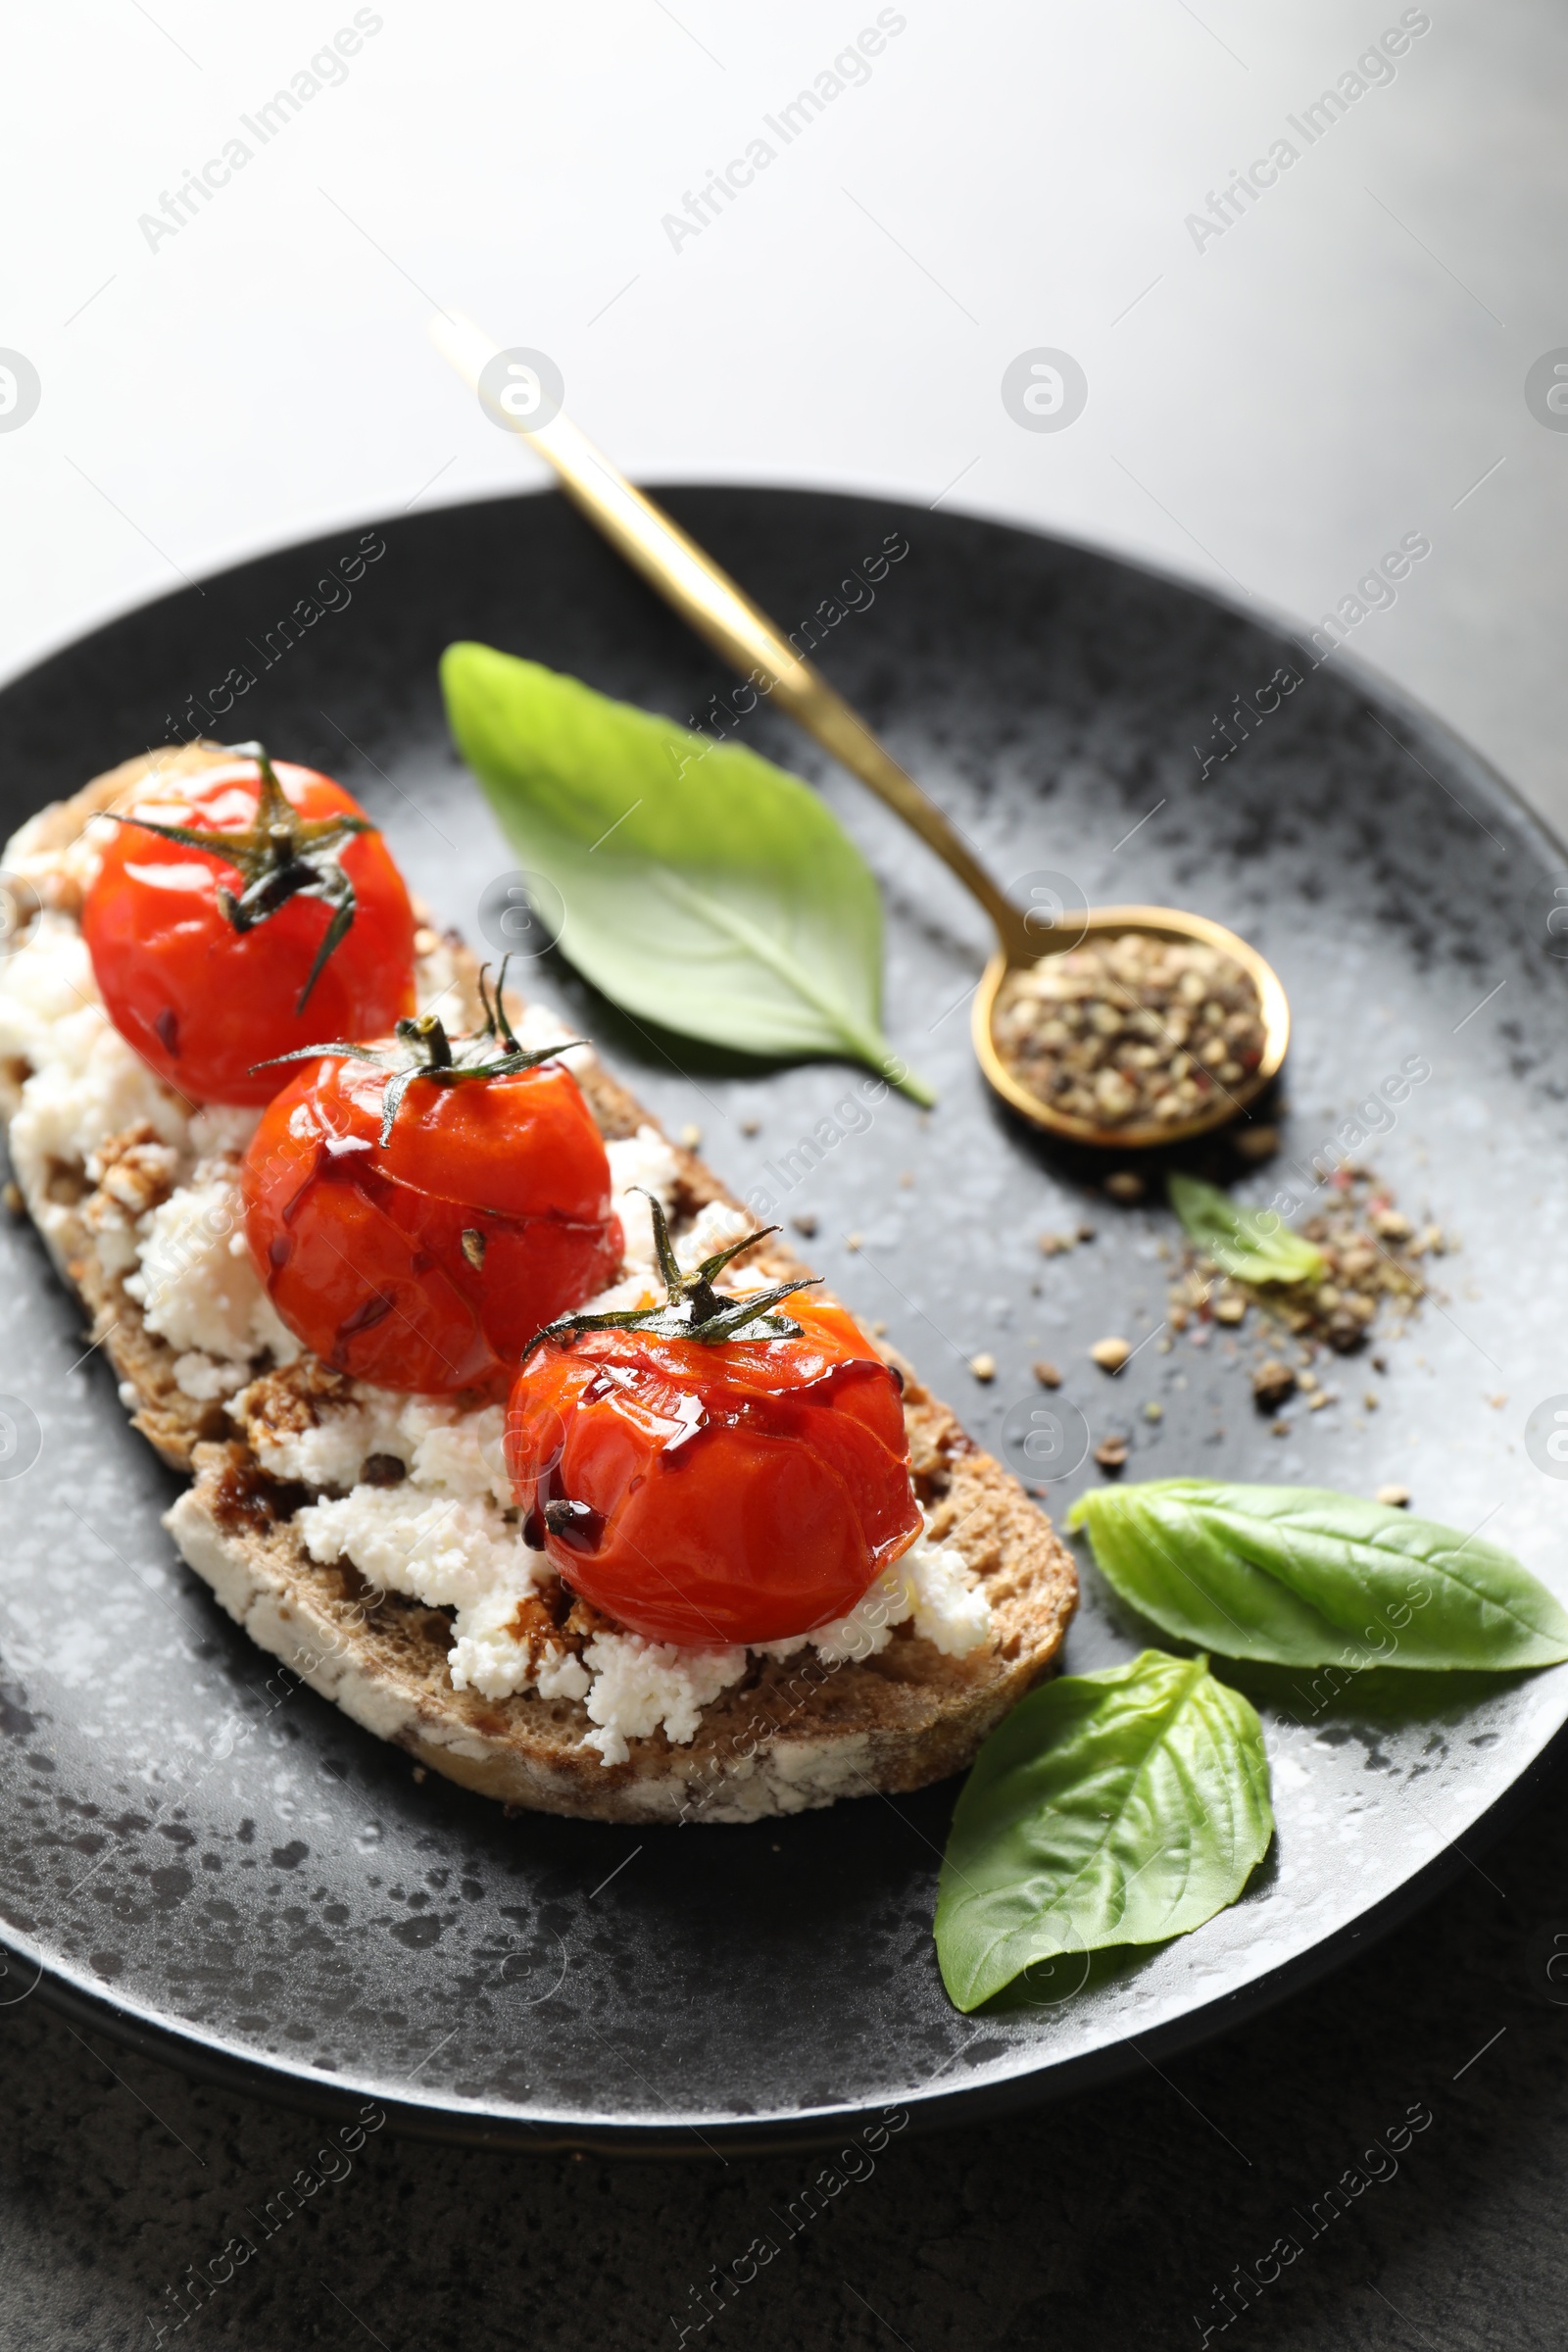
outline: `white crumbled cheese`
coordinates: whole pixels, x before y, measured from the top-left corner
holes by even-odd
[[[520,1046],[531,1053],[570,1039],[577,1033],[541,1003],[527,1003],[514,1030]],[[592,1047],[584,1043],[569,1048],[559,1056],[566,1067],[578,1074],[595,1059]]]
[[[295,1520],[313,1559],[331,1564],[347,1554],[366,1577],[386,1590],[403,1592],[432,1605],[469,1609],[507,1591],[514,1599],[534,1589],[534,1566],[544,1556],[531,1552],[500,1511],[488,1502],[431,1495],[404,1482],[391,1487],[359,1485],[347,1495],[304,1506]]]
[[[24,1059],[31,1065],[10,1132],[10,1150],[19,1180],[39,1206],[39,1220],[51,1240],[71,1215],[42,1198],[54,1164],[84,1165],[110,1137],[145,1120],[163,1142],[183,1151],[188,1143],[187,1106],[158,1080],[114,1028],[100,1003],[86,948],[74,922],[45,909],[25,942],[0,963],[0,1057]]]
[[[431,1495],[410,1486],[386,1488],[361,1485],[346,1496],[308,1505],[296,1520],[311,1556],[328,1564],[346,1555],[371,1583],[456,1612],[448,1668],[454,1686],[497,1699],[532,1686],[545,1697],[582,1698],[590,1691],[590,1673],[570,1651],[549,1642],[538,1659],[516,1628],[517,1604],[534,1592],[543,1557],[524,1546],[515,1529],[491,1502]]]
[[[327,1565],[347,1556],[370,1583],[457,1612],[449,1669],[455,1688],[471,1687],[498,1698],[536,1679],[527,1645],[508,1630],[519,1602],[533,1592],[543,1555],[530,1551],[493,1502],[428,1495],[408,1485],[381,1487],[360,1485],[344,1497],[319,1501],[299,1511],[295,1523],[312,1557]],[[553,1679],[562,1695],[581,1695],[562,1669],[577,1662],[560,1654]]]
[[[600,1633],[589,1642],[583,1656],[595,1679],[586,1698],[587,1712],[599,1729],[586,1735],[582,1744],[597,1748],[606,1767],[626,1762],[629,1738],[647,1738],[662,1727],[672,1744],[689,1744],[699,1729],[702,1709],[747,1672],[747,1651],[741,1647],[699,1649],[650,1642],[632,1634]]]
[[[222,1362],[245,1365],[266,1348],[280,1361],[289,1361],[300,1349],[281,1323],[254,1268],[245,1239],[236,1162],[223,1160],[199,1162],[190,1180],[144,1218],[138,1271],[126,1277],[125,1290],[141,1305],[146,1328],[181,1352],[194,1351]]]
[[[708,1258],[757,1230],[756,1221],[744,1210],[719,1201],[704,1204],[690,1227],[674,1244],[676,1259],[683,1271],[690,1272]]]
[[[250,1378],[248,1363],[220,1360],[199,1350],[191,1350],[177,1356],[172,1369],[176,1387],[194,1401],[211,1401],[230,1396]]]
[[[115,1029],[100,1000],[85,944],[74,920],[46,909],[22,947],[0,964],[0,1054],[24,1058],[31,1065],[9,1135],[13,1161],[47,1235],[63,1234],[75,1213],[45,1197],[52,1164],[79,1165],[93,1184],[100,1179],[99,1155],[108,1139],[146,1122],[161,1145],[140,1147],[143,1169],[161,1147],[163,1180],[180,1179],[162,1205],[138,1215],[115,1199],[115,1174],[89,1206],[87,1229],[106,1275],[122,1275],[150,1329],[175,1348],[174,1383],[193,1401],[215,1400],[241,1386],[249,1363],[265,1350],[284,1364],[300,1353],[253,1271],[241,1229],[236,1161],[260,1120],[259,1108],[214,1105],[194,1109],[158,1079]]]
[[[613,1208],[622,1225],[627,1267],[654,1266],[656,1259],[651,1208],[638,1187],[657,1197],[667,1213],[671,1204],[679,1166],[672,1147],[650,1125],[644,1124],[634,1137],[612,1140],[606,1146],[611,1169]]]
[[[956,1546],[933,1544],[922,1538],[873,1583],[852,1611],[844,1617],[804,1637],[828,1665],[866,1659],[888,1646],[894,1627],[913,1619],[915,1632],[947,1655],[964,1656],[991,1637],[992,1617],[987,1599]],[[771,1654],[787,1656],[796,1645],[772,1644]]]
[[[75,922],[63,915],[44,909],[25,940],[0,965],[0,1056],[23,1056],[37,1069],[61,1056],[64,1042],[55,1035],[62,1022],[85,1009],[102,1009],[87,949]]]
[[[585,1316],[665,1304],[663,1288],[651,1269],[625,1274],[607,1290],[586,1300],[578,1311]]]
[[[505,1509],[513,1500],[504,1448],[505,1409],[499,1404],[466,1412],[450,1404],[358,1383],[349,1401],[320,1408],[318,1425],[295,1432],[273,1432],[262,1424],[252,1438],[262,1466],[279,1480],[301,1482],[318,1489],[347,1490],[358,1485],[367,1458],[375,1453],[396,1456],[422,1490],[467,1499],[489,1499]]]
[[[0,861],[7,872],[38,886],[42,894],[64,879],[81,896],[90,888],[101,866],[103,850],[116,831],[113,821],[101,815],[90,816],[75,837],[66,845],[39,846],[53,830],[53,810],[45,808],[24,823],[0,852]]]
[[[449,1029],[453,1024],[454,1000],[458,990],[457,962],[451,946],[445,939],[437,938],[435,944],[418,956],[416,968],[416,992],[417,1012],[435,1011],[443,1016]]]
[[[992,1638],[994,1627],[991,1608],[979,1581],[956,1546],[920,1542],[898,1565],[906,1570],[912,1594],[914,1631],[944,1654],[958,1657],[967,1655]]]
[[[502,1587],[461,1614],[447,1664],[455,1689],[472,1688],[487,1697],[500,1698],[533,1686],[544,1698],[584,1699],[591,1687],[591,1675],[578,1657],[562,1646],[549,1642],[537,1662],[527,1641],[515,1631],[517,1594]]]
[[[261,1120],[263,1105],[207,1104],[194,1109],[189,1118],[190,1149],[196,1160],[228,1156],[237,1159],[243,1155]]]
[[[506,1508],[512,1502],[512,1489],[504,1449],[505,1408],[498,1404],[464,1413],[452,1407],[414,1399],[406,1400],[400,1428],[412,1445],[408,1463],[415,1482],[422,1487],[467,1498],[487,1498]]]
[[[252,1443],[264,1470],[280,1481],[302,1483],[318,1490],[349,1490],[358,1484],[366,1461],[373,1454],[394,1455],[408,1467],[413,1457],[414,1442],[403,1429],[402,1416],[409,1397],[359,1383],[352,1402],[321,1408],[318,1424],[299,1431],[275,1433],[261,1425],[252,1434]],[[241,1396],[237,1407],[242,1413],[246,1399]]]

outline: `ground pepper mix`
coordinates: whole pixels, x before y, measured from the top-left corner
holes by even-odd
[[[1091,942],[1006,973],[998,994],[992,1029],[999,1055],[1019,1083],[1057,1111],[1103,1128],[1181,1122],[1200,1112],[1218,1092],[1235,1088],[1258,1067],[1266,1040],[1261,1006],[1252,978],[1236,960],[1203,944],[1129,932]]]

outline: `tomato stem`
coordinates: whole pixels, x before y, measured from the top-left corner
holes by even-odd
[[[736,1257],[780,1228],[771,1226],[751,1232],[687,1272],[679,1268],[662,1202],[644,1188],[634,1186],[650,1202],[657,1258],[667,1295],[663,1306],[615,1310],[590,1315],[569,1315],[542,1328],[522,1352],[522,1364],[546,1338],[566,1344],[585,1333],[602,1330],[643,1330],[662,1337],[679,1337],[714,1346],[743,1336],[750,1341],[803,1338],[803,1327],[787,1315],[771,1312],[783,1299],[816,1284],[821,1278],[808,1276],[740,1297],[718,1293],[713,1286],[716,1275]]]
[[[434,1011],[397,1021],[391,1050],[339,1040],[301,1048],[253,1066],[256,1070],[297,1060],[334,1056],[364,1060],[390,1073],[383,1095],[379,1145],[385,1148],[408,1088],[416,1076],[441,1084],[490,1080],[528,1071],[588,1041],[567,1039],[539,1049],[524,1049],[514,1034],[501,1003],[508,957],[492,990],[488,982],[488,964],[480,969],[479,992],[486,1018],[478,1029],[452,1039]]]
[[[324,965],[353,923],[357,905],[353,882],[341,864],[341,851],[349,839],[375,830],[367,819],[344,810],[322,819],[304,820],[286,798],[266,748],[257,742],[230,747],[232,758],[256,760],[259,771],[258,805],[252,825],[242,831],[222,832],[167,824],[144,816],[107,811],[114,821],[138,826],[175,844],[194,849],[235,866],[244,884],[238,896],[220,885],[216,895],[222,913],[236,931],[243,935],[272,915],[295,897],[313,897],[330,907],[330,919],[294,1009],[301,1015]]]

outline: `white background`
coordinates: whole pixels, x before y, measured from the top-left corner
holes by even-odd
[[[912,1],[865,85],[848,89],[705,232],[674,249],[661,221],[877,17],[870,1],[582,0],[574,7],[387,0],[362,52],[182,229],[151,249],[138,221],[353,19],[345,0],[281,0],[264,10],[181,0],[88,0],[11,18],[4,174],[9,255],[0,334],[40,371],[38,413],[0,440],[0,665],[10,675],[97,619],[253,553],[356,519],[514,487],[533,461],[487,422],[425,341],[437,302],[558,360],[575,418],[635,476],[870,487],[1103,541],[1311,623],[1407,531],[1426,531],[1435,552],[1352,635],[1355,653],[1435,705],[1560,822],[1568,817],[1562,634],[1568,438],[1536,422],[1522,393],[1531,361],[1568,339],[1563,231],[1568,211],[1568,16],[1544,0],[1431,0],[1431,29],[1235,225],[1198,251],[1184,220],[1275,138],[1402,13],[1394,0]],[[1088,371],[1089,407],[1066,432],[1024,432],[1001,405],[1003,368],[1032,346],[1065,347]]]

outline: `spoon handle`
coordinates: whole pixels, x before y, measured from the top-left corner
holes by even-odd
[[[619,553],[736,671],[774,696],[793,718],[912,828],[959,879],[990,915],[1009,959],[1032,961],[1052,947],[1051,933],[1030,928],[974,855],[964,837],[888,752],[851,707],[728,574],[655,503],[631,484],[561,412],[532,431],[499,406],[486,402],[486,413],[533,448],[552,467],[568,496]],[[482,369],[500,348],[467,320],[437,313],[430,331],[438,349],[476,391]]]

